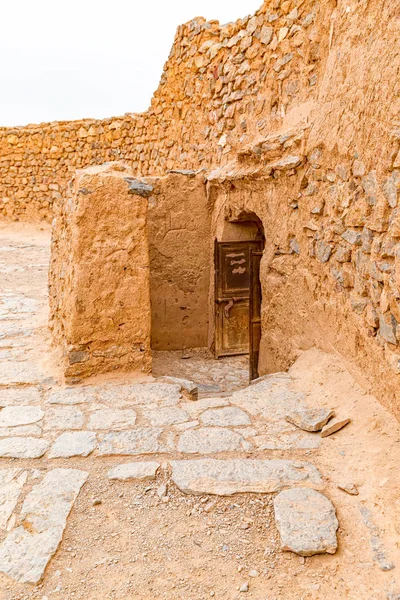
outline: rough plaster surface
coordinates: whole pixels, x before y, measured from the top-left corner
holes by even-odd
[[[137,181],[129,168],[119,163],[79,171],[71,184],[66,200],[58,204],[53,225],[52,256],[49,279],[51,319],[50,323],[55,342],[62,345],[64,370],[67,377],[84,376],[116,369],[126,369],[148,372],[151,367],[150,340],[150,303],[148,243],[146,219],[147,211],[147,197],[152,188],[144,184],[138,189],[131,184]]]
[[[159,179],[149,179],[154,189],[149,204],[148,222],[150,261],[150,277],[152,312],[152,329],[151,334],[152,348],[156,350],[171,350],[207,346],[208,336],[210,269],[211,212],[208,203],[203,173],[196,176],[179,173],[172,173]]]

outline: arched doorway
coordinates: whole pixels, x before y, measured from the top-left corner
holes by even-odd
[[[253,212],[242,212],[232,220],[226,220],[219,238],[215,239],[214,257],[215,269],[215,355],[219,357],[249,354],[249,379],[252,380],[258,377],[258,362],[261,337],[261,289],[259,273],[261,259],[265,241],[264,230],[261,220]]]

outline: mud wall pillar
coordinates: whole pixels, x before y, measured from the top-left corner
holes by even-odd
[[[69,185],[67,194],[57,205],[53,228],[51,264],[49,278],[50,304],[50,324],[54,342],[61,351],[64,373],[67,378],[87,376],[117,370],[149,372],[151,367],[150,332],[151,323],[149,261],[147,222],[148,197],[153,188],[135,177],[130,169],[122,163],[108,163],[99,167],[92,167],[79,171]]]

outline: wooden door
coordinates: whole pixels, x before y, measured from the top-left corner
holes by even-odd
[[[249,308],[250,286],[250,251],[262,251],[262,241],[220,242],[215,241],[215,312],[216,318],[215,353],[217,357],[245,354],[249,354]]]
[[[259,377],[258,367],[259,357],[259,351],[261,339],[261,310],[262,296],[260,278],[260,264],[263,252],[259,251],[254,251],[250,248],[250,285],[249,308],[249,378],[251,382]]]

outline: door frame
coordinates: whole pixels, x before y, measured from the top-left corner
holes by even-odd
[[[249,378],[250,382],[258,378],[259,374],[258,368],[260,349],[260,345],[262,332],[261,321],[262,293],[260,275],[260,265],[263,254],[263,250],[259,251],[254,251],[250,248],[250,284],[249,307]]]

